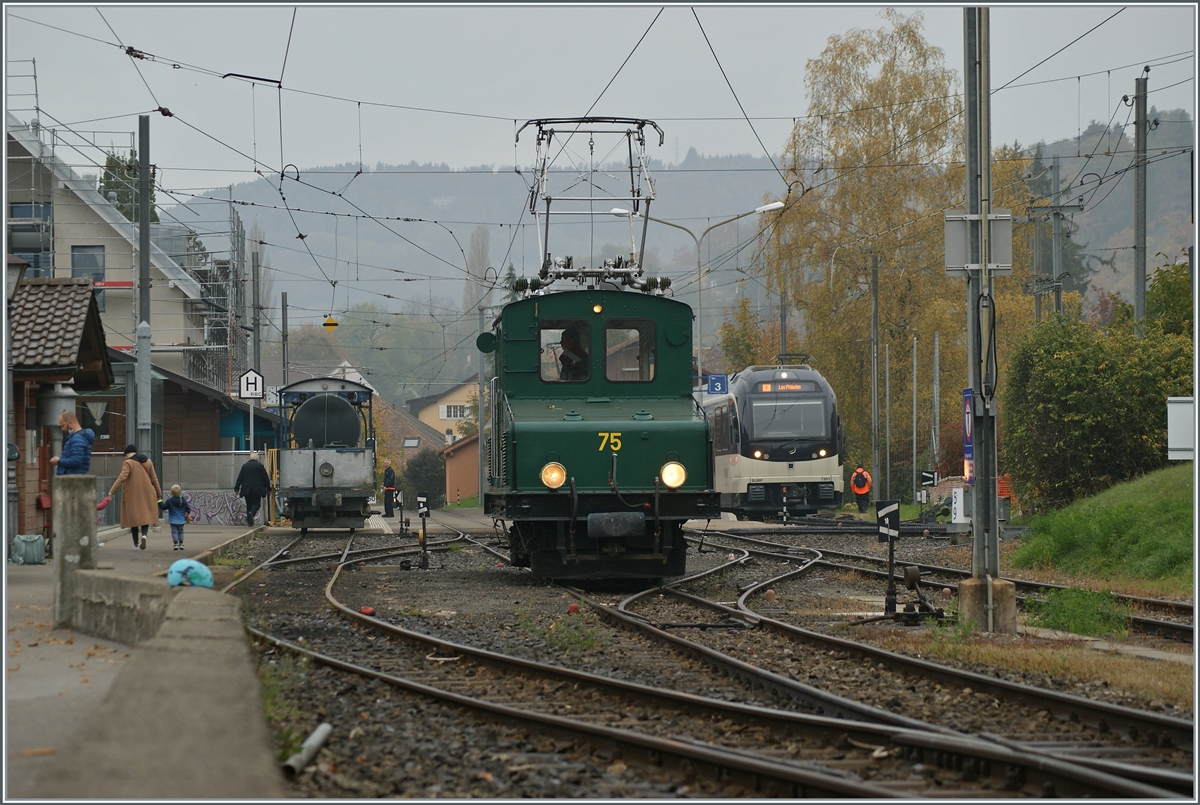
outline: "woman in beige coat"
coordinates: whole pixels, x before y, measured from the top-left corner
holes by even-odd
[[[134,549],[145,549],[148,527],[159,520],[158,502],[162,500],[162,490],[151,460],[138,452],[135,445],[129,443],[125,450],[125,458],[121,471],[104,502],[104,506],[116,491],[124,486],[124,492],[121,504],[120,522],[121,528],[131,528]],[[140,527],[140,540],[138,532]]]

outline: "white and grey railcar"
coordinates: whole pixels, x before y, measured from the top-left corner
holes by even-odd
[[[844,435],[833,389],[821,374],[806,364],[771,366],[752,366],[730,377],[726,394],[699,394],[713,433],[714,479],[723,509],[743,519],[786,518],[815,513],[820,509],[841,507],[844,493],[843,454]]]
[[[278,493],[283,502],[283,516],[304,534],[310,528],[362,529],[372,513],[371,502],[375,488],[375,444],[372,417],[372,391],[369,387],[340,378],[313,378],[290,384],[279,391],[285,430],[279,455]]]

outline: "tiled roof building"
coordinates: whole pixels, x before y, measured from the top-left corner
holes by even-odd
[[[109,388],[113,381],[113,371],[107,355],[101,322],[90,279],[43,279],[24,279],[13,298],[11,323],[12,355],[15,377],[37,375],[41,382],[66,382],[75,379],[74,385],[77,390]]]

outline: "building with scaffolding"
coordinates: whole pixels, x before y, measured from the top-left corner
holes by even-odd
[[[31,280],[80,280],[90,282],[114,376],[110,389],[80,388],[73,405],[82,425],[96,431],[93,469],[102,495],[111,481],[103,455],[119,456],[125,443],[136,443],[136,330],[138,322],[139,224],[124,215],[111,189],[115,172],[105,170],[104,160],[67,161],[82,152],[78,141],[100,151],[90,137],[65,127],[44,127],[37,116],[24,121],[6,112],[6,251],[25,262],[24,278]],[[152,368],[151,445],[137,445],[161,466],[163,454],[248,451],[249,409],[234,398],[239,377],[250,367],[247,298],[247,246],[245,230],[231,200],[227,224],[202,233],[177,221],[150,222],[150,311]],[[10,416],[8,442],[24,444],[25,473],[47,487],[49,479],[45,466],[54,435],[44,422],[55,422],[55,416],[25,416],[19,424]],[[254,428],[256,446],[274,446],[279,417],[258,408]],[[28,383],[12,401],[13,408],[33,411],[39,404],[37,383]],[[36,325],[52,333],[60,324],[50,318]],[[137,177],[114,177],[135,189]],[[15,432],[19,425],[28,431],[22,439]],[[56,399],[54,406],[72,405]]]
[[[36,117],[27,125],[7,112],[7,222],[9,251],[29,263],[26,277],[92,278],[108,345],[122,351],[134,350],[138,308],[135,289],[139,258],[139,225],[128,220],[111,198],[102,197],[95,175],[78,173],[57,155],[60,133],[40,126]],[[248,366],[248,339],[242,326],[245,319],[246,238],[243,225],[230,204],[228,247],[220,258],[208,250],[197,232],[179,223],[151,223],[151,315],[154,364],[227,394]]]

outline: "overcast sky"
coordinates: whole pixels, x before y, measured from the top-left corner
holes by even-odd
[[[249,179],[253,156],[273,170],[286,163],[305,168],[342,163],[445,163],[452,167],[528,164],[534,156],[532,137],[524,137],[514,150],[514,132],[527,118],[593,115],[652,118],[666,131],[666,144],[647,148],[650,156],[672,163],[693,147],[704,155],[781,153],[794,118],[806,114],[806,60],[818,58],[830,35],[881,26],[880,7],[771,5],[687,6],[600,5],[591,7],[443,6],[72,6],[5,4],[8,109],[25,122],[34,116],[31,99],[15,95],[33,90],[29,60],[35,59],[43,126],[66,125],[103,146],[129,147],[139,115],[166,106],[176,117],[152,116],[151,156],[168,188],[219,187]],[[1071,138],[1092,120],[1124,122],[1128,109],[1118,105],[1144,64],[1155,64],[1150,74],[1151,102],[1160,109],[1183,108],[1194,114],[1196,13],[1192,5],[992,6],[991,17],[993,89],[1022,76],[993,98],[993,144]],[[944,50],[946,65],[962,76],[963,14],[960,6],[899,6],[904,13],[922,12],[927,40]],[[271,83],[220,77],[228,72],[282,81],[282,93]],[[132,60],[117,43],[152,55]]]

